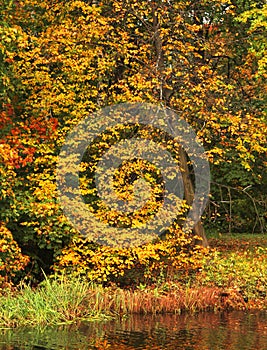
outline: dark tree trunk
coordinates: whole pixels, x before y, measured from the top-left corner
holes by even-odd
[[[189,170],[187,157],[186,153],[182,147],[180,147],[180,164],[183,181],[185,199],[188,205],[191,206],[193,202],[194,198],[194,188],[192,180],[190,176],[190,172]],[[200,244],[206,247],[208,246],[208,242],[202,222],[199,220],[195,225],[193,229],[193,233],[198,236],[201,237],[201,241],[197,240],[195,242],[196,244]]]

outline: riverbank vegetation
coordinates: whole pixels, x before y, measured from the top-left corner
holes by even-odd
[[[216,250],[212,249],[202,260],[202,267],[193,272],[185,274],[181,273],[165,276],[159,276],[157,280],[147,278],[147,283],[132,284],[122,287],[114,282],[104,285],[87,279],[83,276],[62,274],[52,277],[45,277],[42,283],[34,288],[25,282],[14,288],[3,288],[0,298],[0,327],[8,327],[36,325],[43,326],[48,324],[53,325],[76,323],[87,321],[102,320],[121,317],[127,317],[134,313],[147,314],[155,314],[193,312],[232,310],[260,310],[267,309],[266,287],[267,283],[267,240],[265,236],[243,235],[242,239],[234,237],[220,237],[220,245]],[[211,239],[211,245],[217,244],[217,239]]]
[[[209,310],[224,308],[266,308],[267,161],[266,18],[266,0],[164,1],[131,0],[75,1],[3,0],[0,6],[0,238],[0,272],[1,324],[13,326],[23,323],[68,322],[85,318],[107,317],[135,312],[173,312]],[[194,149],[190,152],[165,130],[137,123],[119,124],[101,132],[87,148],[79,165],[79,188],[84,206],[105,228],[97,232],[105,242],[101,244],[90,236],[96,227],[87,224],[79,211],[75,228],[64,213],[60,200],[59,184],[70,200],[75,191],[66,185],[65,180],[74,178],[72,155],[65,156],[68,166],[60,167],[59,156],[68,134],[85,116],[93,120],[104,107],[127,103],[149,103],[171,109],[194,130],[204,149],[210,168],[200,180],[211,184],[209,201],[200,221],[189,231],[182,229],[195,200],[202,202],[203,198],[195,198],[197,183]],[[120,144],[131,138],[142,138],[166,150],[179,167],[184,188],[177,215],[161,236],[127,249],[109,244],[118,229],[140,228],[156,215],[164,203],[166,191],[163,175],[152,162],[137,158],[125,160],[114,171],[112,189],[122,203],[138,202],[138,185],[143,185],[145,205],[132,211],[121,212],[100,196],[96,182],[97,166],[113,145]],[[65,287],[71,300],[68,311],[68,302],[61,293]],[[242,232],[251,232],[252,236],[243,236]],[[80,227],[86,228],[86,235],[81,233]],[[48,294],[57,293],[49,301]],[[205,230],[211,233],[207,240]],[[64,181],[59,181],[58,172]],[[99,124],[92,122],[92,128]]]

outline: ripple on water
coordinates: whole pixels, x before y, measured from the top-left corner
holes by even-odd
[[[168,315],[146,316],[137,315],[121,321],[93,322],[84,323],[78,327],[74,326],[47,327],[43,329],[27,328],[0,330],[0,350],[57,349],[102,350],[106,349],[125,350],[145,349],[158,350],[267,350],[267,312],[235,312],[223,313],[204,313],[196,315]]]

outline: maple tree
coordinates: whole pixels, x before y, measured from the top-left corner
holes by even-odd
[[[262,190],[267,187],[266,170],[267,119],[266,114],[266,43],[264,34],[266,5],[264,1],[203,0],[199,1],[121,1],[47,1],[28,0],[24,1],[5,1],[2,6],[1,43],[2,64],[1,69],[1,140],[0,155],[3,164],[0,171],[1,181],[1,219],[10,230],[24,253],[30,257],[38,275],[40,266],[48,271],[57,259],[59,266],[73,265],[72,257],[81,254],[82,243],[76,244],[81,238],[62,213],[57,197],[55,173],[59,151],[69,130],[88,114],[108,105],[124,102],[148,102],[168,106],[178,113],[193,127],[204,146],[211,165],[212,175],[212,186],[210,207],[206,215],[209,227],[213,224],[228,229],[230,219],[231,229],[257,226],[260,231],[266,230],[266,196]],[[187,206],[191,206],[194,189],[194,177],[191,173],[192,166],[184,150],[180,147],[177,157],[182,170]],[[86,192],[94,183],[88,174],[83,180],[84,195],[92,203],[95,195]],[[194,233],[201,237],[202,243],[207,244],[202,223],[198,222]],[[178,221],[170,230],[177,233],[176,244],[183,240]],[[100,206],[97,213],[107,221],[111,220],[109,211]],[[127,171],[137,171],[148,166],[140,163],[129,165],[133,168]],[[116,266],[117,252],[113,260],[102,269],[103,274],[111,266]],[[126,182],[126,199],[131,192],[132,183]],[[105,150],[112,139],[112,135],[99,147]],[[151,183],[156,182],[154,169],[150,169]],[[191,257],[190,248],[185,257],[185,266]],[[93,255],[98,251],[90,250],[84,260]],[[187,237],[189,247],[194,241],[194,237]],[[164,249],[166,242],[160,242],[158,249]],[[225,198],[231,203],[230,207],[225,208]],[[248,206],[252,207],[250,216],[246,215]],[[95,267],[102,262],[100,257],[95,262]],[[135,260],[128,252],[132,265]],[[100,155],[95,152],[95,163]],[[124,271],[124,262],[118,271]],[[255,37],[262,45],[255,44]],[[150,247],[152,256],[155,248]],[[170,259],[177,257],[174,252]],[[153,138],[159,136],[154,131]],[[160,191],[160,185],[154,192]],[[109,254],[109,248],[103,254]]]

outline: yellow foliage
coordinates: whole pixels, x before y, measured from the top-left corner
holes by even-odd
[[[98,246],[81,237],[75,237],[69,247],[65,248],[62,252],[55,267],[55,271],[59,272],[64,270],[78,275],[84,275],[90,280],[101,282],[115,281],[124,284],[128,284],[141,282],[152,283],[163,277],[170,277],[170,274],[186,274],[201,267],[203,255],[207,254],[207,250],[199,246],[193,246],[194,237],[186,237],[183,232],[176,231],[166,237],[155,242],[138,247],[128,248],[113,248],[106,246]]]
[[[17,243],[14,239],[11,232],[8,230],[3,222],[0,222],[0,287],[6,283],[10,283],[12,279],[16,276],[17,273],[25,268],[28,264],[30,260],[28,256],[23,255]]]

